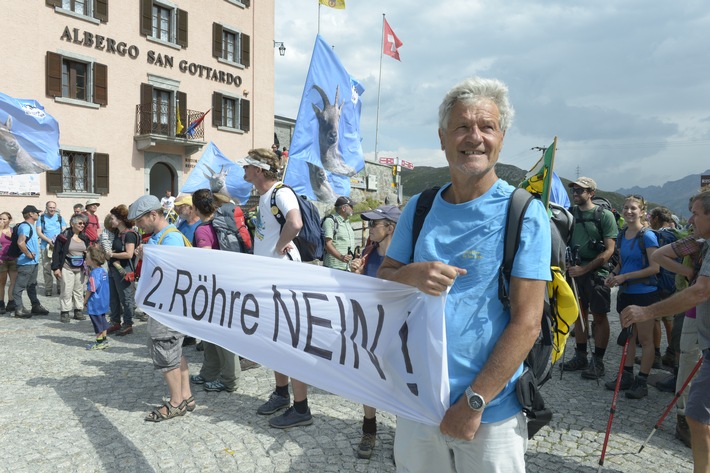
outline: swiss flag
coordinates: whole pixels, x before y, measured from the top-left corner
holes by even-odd
[[[398,50],[403,44],[395,34],[392,30],[388,23],[386,19],[384,19],[384,36],[383,53],[396,59],[401,61]]]

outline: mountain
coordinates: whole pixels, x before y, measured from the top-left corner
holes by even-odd
[[[615,191],[621,195],[638,194],[644,197],[648,201],[657,202],[667,207],[675,214],[687,218],[691,215],[688,209],[688,201],[700,188],[700,174],[692,174],[681,179],[667,182],[661,186],[654,186],[625,188]],[[706,170],[702,175],[706,175],[710,174],[710,170]]]

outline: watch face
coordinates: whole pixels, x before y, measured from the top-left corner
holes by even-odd
[[[483,406],[483,400],[481,396],[476,394],[469,398],[469,404],[472,409],[476,410],[480,410]]]

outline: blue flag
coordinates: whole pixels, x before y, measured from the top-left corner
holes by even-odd
[[[364,165],[360,131],[361,95],[364,91],[363,85],[350,76],[331,47],[319,34],[316,39],[309,70],[306,80],[289,153],[289,159],[284,182],[292,187],[298,195],[307,195],[310,199],[332,204],[339,195],[350,196],[350,177],[363,169]]]
[[[28,99],[15,99],[0,92],[0,175],[35,174],[50,170],[58,169],[61,165],[61,159],[59,149],[59,126],[57,121],[50,115],[44,111],[44,107],[34,100]]]
[[[230,196],[238,205],[246,203],[251,193],[252,185],[244,180],[244,173],[243,168],[227,158],[211,141],[182,187],[180,193],[192,193],[200,189],[209,189],[213,192]]]
[[[552,180],[550,192],[550,201],[562,206],[565,208],[569,208],[571,205],[567,191],[564,185],[558,176],[554,171],[552,175]]]

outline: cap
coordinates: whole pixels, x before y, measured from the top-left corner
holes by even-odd
[[[401,210],[397,206],[391,205],[383,205],[373,210],[361,213],[361,218],[364,220],[379,220],[386,219],[397,223],[399,218],[401,214]]]
[[[597,188],[596,182],[592,179],[588,177],[579,177],[576,181],[568,184],[568,188],[576,185],[580,187],[595,191]]]
[[[335,207],[339,207],[345,205],[350,205],[351,207],[355,205],[354,204],[351,199],[345,196],[340,196],[335,202]]]
[[[176,199],[173,206],[177,207],[183,205],[193,206],[192,205],[192,198],[190,194],[180,194]]]
[[[29,213],[40,213],[40,212],[35,206],[31,205],[27,205],[22,211],[22,213],[23,215]]]
[[[267,163],[261,161],[250,156],[248,156],[237,162],[237,164],[243,167],[247,165],[251,165],[266,170],[270,170],[271,166]]]
[[[85,207],[88,207],[90,205],[95,205],[100,206],[100,202],[96,199],[88,199],[85,205]]]
[[[158,198],[152,195],[144,195],[139,198],[129,206],[128,219],[131,220],[135,220],[138,218],[151,211],[162,211],[162,207]]]

